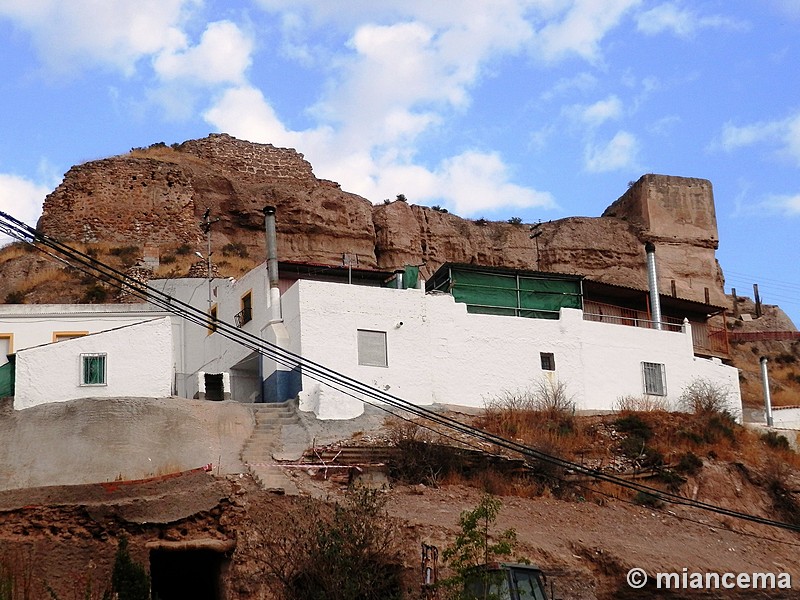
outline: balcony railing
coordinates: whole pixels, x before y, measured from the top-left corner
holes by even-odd
[[[234,316],[235,323],[237,327],[241,327],[252,320],[252,308],[245,308]]]
[[[584,300],[584,320],[653,329],[657,329],[656,323],[649,319],[646,312],[628,308]],[[727,332],[724,327],[715,327],[704,322],[691,321],[694,352],[699,355],[721,355],[727,357],[729,352]],[[661,330],[678,332],[683,330],[683,323],[681,319],[669,317],[662,317],[661,324]]]

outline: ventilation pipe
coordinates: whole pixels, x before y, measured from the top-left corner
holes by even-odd
[[[277,251],[276,218],[275,220],[276,208],[273,206],[266,206],[262,209],[265,216],[265,221],[267,252],[267,262],[269,283],[270,289],[269,293],[270,309],[270,321],[277,321],[281,320],[281,305],[279,283]]]
[[[266,205],[263,210],[265,218],[268,275],[270,288],[269,293],[270,310],[268,323],[262,330],[262,337],[279,348],[288,350],[291,346],[291,338],[282,317],[281,299],[279,285],[275,207]],[[262,402],[283,402],[296,398],[302,387],[301,367],[282,364],[262,354],[261,372],[262,382]]]
[[[773,425],[773,419],[770,393],[769,386],[768,371],[767,366],[768,360],[766,356],[762,356],[760,359],[763,389],[765,408],[766,422],[767,426],[772,427]]]
[[[662,329],[662,320],[657,275],[655,253],[655,245],[651,242],[647,242],[645,248],[647,255],[647,261],[648,283],[651,303],[652,319],[655,323],[655,327],[658,331]]]

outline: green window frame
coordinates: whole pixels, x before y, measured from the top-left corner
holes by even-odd
[[[107,355],[104,353],[92,353],[90,354],[81,354],[81,386],[103,386],[107,385]]]

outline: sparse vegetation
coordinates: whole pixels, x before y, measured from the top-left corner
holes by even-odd
[[[522,223],[522,218],[517,216],[516,216],[509,218],[507,222],[510,224],[515,225],[521,225]]]
[[[464,586],[465,579],[479,566],[511,556],[517,543],[517,537],[514,529],[507,529],[492,537],[491,530],[495,524],[502,505],[500,500],[486,493],[474,509],[462,512],[459,519],[459,530],[453,543],[444,550],[443,557],[453,572],[452,576],[443,580],[441,586],[446,598],[458,598]]]
[[[150,581],[144,566],[137,562],[133,561],[129,554],[127,537],[123,535],[119,539],[112,574],[112,588],[114,596],[117,600],[150,600]]]
[[[613,404],[613,410],[618,413],[641,412],[665,412],[669,410],[669,401],[664,397],[645,395],[638,396],[628,395],[618,397]]]
[[[129,267],[134,265],[140,257],[140,249],[136,246],[123,246],[121,247],[114,247],[110,249],[109,254],[118,258],[124,267]]]
[[[723,386],[702,378],[698,378],[692,381],[683,391],[679,399],[680,406],[688,412],[700,415],[729,414],[730,406],[730,391]]]
[[[402,562],[399,552],[396,527],[387,517],[385,509],[386,502],[381,490],[358,487],[349,488],[343,501],[332,506],[309,500],[305,501],[300,510],[282,515],[265,515],[252,525],[257,536],[251,545],[243,545],[242,551],[267,557],[259,562],[265,574],[274,584],[273,589],[288,600],[400,600],[402,592],[401,579]]]
[[[791,451],[791,447],[788,439],[784,435],[778,434],[774,431],[769,431],[764,433],[760,436],[760,440],[773,449],[785,451]]]
[[[5,300],[5,304],[23,304],[25,301],[25,292],[21,290],[17,290],[10,292],[6,295]]]
[[[223,246],[222,249],[223,256],[229,257],[231,256],[235,256],[243,259],[248,258],[249,254],[248,250],[245,244],[236,242],[237,243],[229,243]]]

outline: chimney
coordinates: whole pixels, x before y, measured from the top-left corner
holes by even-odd
[[[651,304],[652,318],[655,324],[655,329],[662,330],[662,320],[657,275],[655,253],[655,245],[651,242],[646,242],[645,247],[647,255],[647,261],[648,283]]]
[[[269,296],[270,302],[270,321],[281,321],[281,306],[279,283],[277,251],[276,218],[275,220],[276,208],[273,206],[264,206],[263,211],[265,218],[268,275],[270,288]]]
[[[764,399],[766,423],[769,427],[773,427],[773,420],[771,400],[769,384],[768,369],[767,365],[768,361],[767,356],[762,356],[760,360],[762,379],[762,383]]]

